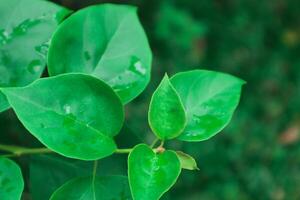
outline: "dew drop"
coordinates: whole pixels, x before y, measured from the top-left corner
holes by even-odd
[[[48,52],[49,46],[49,41],[45,43],[44,43],[41,45],[35,47],[35,51],[44,58],[45,58]]]
[[[143,65],[140,59],[134,56],[131,59],[131,67],[130,65],[129,70],[135,73],[140,75],[144,75],[146,74],[146,70],[143,66]]]
[[[28,66],[27,68],[28,70],[31,74],[35,74],[40,72],[42,68],[42,64],[40,60],[33,60]]]
[[[42,122],[40,125],[40,128],[44,129],[45,127],[45,126]]]
[[[71,106],[67,104],[63,106],[64,111],[66,114],[70,114],[71,112]]]
[[[9,34],[4,30],[0,30],[0,46],[2,43],[2,45],[6,44],[9,39]]]
[[[136,61],[138,62],[134,63],[134,66],[137,72],[138,71],[140,73],[144,75],[146,73],[146,69],[142,67],[142,65],[141,61]]]
[[[84,52],[84,57],[87,61],[91,59],[91,56],[89,52],[87,51]]]
[[[186,136],[195,137],[199,135],[199,133],[195,132],[188,132],[187,131]]]

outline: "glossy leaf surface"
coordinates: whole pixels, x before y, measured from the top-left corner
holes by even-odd
[[[51,149],[65,156],[79,159],[90,160],[101,158],[112,154],[116,147],[112,137],[118,133],[122,126],[124,118],[124,113],[122,104],[119,98],[110,87],[103,82],[90,76],[81,74],[67,74],[50,78],[41,79],[28,86],[21,88],[7,88],[3,90],[19,119],[28,130],[45,145]]]
[[[189,170],[199,170],[199,169],[195,160],[193,157],[181,151],[176,151],[176,153],[179,159],[181,164],[181,168]]]
[[[107,82],[118,94],[124,103],[129,102],[143,91],[148,83],[150,78],[150,74],[152,57],[151,52],[146,36],[137,16],[136,8],[130,6],[126,6],[109,4],[93,6],[81,10],[72,15],[60,25],[52,39],[49,51],[48,60],[49,73],[53,76],[59,74],[73,72],[80,72],[92,75]]]
[[[174,185],[181,171],[180,162],[175,152],[167,150],[162,153],[156,153],[145,144],[141,144],[136,146],[130,154],[128,159],[129,181],[132,195],[134,200],[157,200],[167,191]]]
[[[0,87],[23,86],[27,85],[41,76],[46,64],[46,56],[48,49],[48,43],[52,34],[58,25],[70,12],[70,11],[62,7],[47,1],[35,0],[11,0],[7,1],[0,1],[0,75]],[[8,108],[6,100],[0,97],[0,111]],[[5,104],[7,106],[1,106]]]
[[[219,132],[229,123],[236,108],[239,103],[242,85],[246,82],[233,76],[227,74],[204,70],[195,70],[193,71],[185,72],[176,74],[175,76],[171,78],[171,82],[180,96],[185,108],[187,115],[187,125],[183,133],[179,137],[180,140],[189,141],[200,141],[208,139]]]
[[[174,88],[170,82],[168,77],[166,74],[163,79],[153,95],[150,103],[149,112],[148,116],[149,124],[152,130],[157,136],[159,138],[163,140],[167,139],[171,139],[177,137],[182,132],[185,127],[186,123],[186,116],[184,108],[179,96]]]
[[[119,176],[109,176],[103,177],[94,177],[76,178],[68,182],[59,188],[52,196],[49,200],[130,200],[131,198],[129,186],[127,177]]]
[[[12,161],[8,159],[4,158],[0,158],[0,199],[7,200],[20,200],[24,188],[24,184],[22,174],[20,169],[18,165]]]

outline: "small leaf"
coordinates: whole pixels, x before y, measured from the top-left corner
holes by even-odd
[[[219,132],[229,123],[236,108],[239,103],[242,85],[246,82],[242,80],[227,74],[204,70],[195,70],[176,74],[170,80],[181,98],[187,114],[187,125],[184,131],[178,138],[184,141],[201,141],[206,140],[215,135]]]
[[[76,178],[66,183],[53,193],[52,198],[51,196],[50,200],[95,200],[131,200],[130,194],[130,190],[128,185],[128,181],[127,177],[119,176],[106,176],[104,177],[92,177]]]
[[[130,154],[128,159],[129,181],[132,195],[134,200],[157,200],[174,185],[181,171],[180,162],[175,152],[167,150],[162,153],[156,153],[145,144],[140,144],[135,147]]]
[[[7,87],[24,86],[39,78],[43,72],[46,64],[46,56],[48,49],[48,43],[52,34],[57,26],[70,11],[51,2],[38,0],[10,0],[8,1],[0,1],[0,75],[0,87]],[[9,108],[7,101],[4,98],[0,97],[0,111]]]
[[[150,48],[144,31],[137,17],[136,8],[130,6],[107,4],[86,7],[72,15],[61,24],[51,40],[48,58],[48,66],[49,72],[52,76],[64,73],[75,72],[79,72],[92,75],[108,83],[117,93],[121,98],[124,104],[129,102],[137,96],[144,90],[150,79],[150,75],[152,56]]]
[[[110,87],[100,80],[87,75],[79,74],[67,74],[49,78],[40,79],[28,86],[21,88],[7,88],[2,90],[7,97],[10,104],[25,127],[39,140],[50,149],[67,157],[76,158],[86,160],[92,160],[102,158],[111,154],[115,151],[116,147],[112,137],[116,135],[120,130],[122,126],[124,118],[124,112],[122,104],[119,98]]]
[[[168,77],[166,74],[163,79],[153,95],[150,104],[148,118],[150,126],[152,130],[161,140],[170,139],[177,137],[184,130],[186,123],[186,116],[184,108],[179,96],[174,88],[170,82]]]
[[[8,159],[2,157],[1,159],[0,157],[0,199],[7,200],[20,200],[24,187],[24,183],[21,171],[18,165],[16,164],[12,161]]]
[[[181,151],[176,151],[176,153],[179,159],[181,164],[181,168],[189,170],[199,170],[199,169],[195,160],[193,157]]]

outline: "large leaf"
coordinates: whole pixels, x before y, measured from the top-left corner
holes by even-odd
[[[124,103],[129,102],[144,90],[150,79],[150,75],[152,56],[146,36],[136,14],[136,8],[130,6],[126,6],[109,4],[93,6],[81,10],[71,16],[61,24],[52,39],[49,51],[48,62],[49,71],[50,75],[54,75],[71,72],[81,72],[90,74],[107,82],[119,95]]]
[[[217,72],[202,70],[195,70],[193,71],[185,72],[176,74],[175,76],[171,78],[171,82],[179,94],[184,105],[187,115],[187,125],[183,133],[179,137],[180,140],[189,141],[200,141],[208,139],[219,132],[229,123],[236,108],[239,103],[242,85],[246,82],[233,76]]]
[[[135,200],[157,200],[167,191],[174,185],[181,171],[180,162],[175,152],[167,150],[162,153],[156,153],[145,144],[141,144],[136,146],[130,154],[128,159],[129,181],[132,195]]]
[[[0,87],[23,86],[28,84],[40,77],[44,69],[46,62],[46,56],[48,48],[48,42],[53,32],[57,26],[70,11],[64,8],[50,2],[39,0],[11,0],[7,1],[0,1],[0,75]],[[6,100],[0,96],[0,111],[8,108]]]
[[[131,200],[130,190],[128,185],[128,181],[127,177],[120,176],[116,176],[96,177],[90,176],[92,177],[76,178],[68,182],[59,188],[52,196],[49,200]]]
[[[151,99],[148,116],[149,124],[153,132],[162,140],[175,138],[182,132],[185,127],[186,123],[186,116],[184,108],[179,96],[174,88],[170,82],[168,77],[169,76],[165,75],[162,81],[154,93]]]
[[[28,86],[21,88],[6,88],[2,90],[7,97],[10,104],[25,127],[44,144],[51,149],[65,156],[79,159],[90,160],[101,158],[109,155],[113,153],[116,147],[112,137],[118,133],[122,126],[124,118],[124,113],[122,104],[119,98],[110,87],[103,82],[90,76],[81,74],[67,74],[50,78],[40,79]]]
[[[8,159],[4,158],[0,158],[0,199],[7,200],[20,200],[24,188],[24,184],[22,174],[20,169],[19,166],[12,161]]]

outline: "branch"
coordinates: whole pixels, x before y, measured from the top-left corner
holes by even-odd
[[[4,145],[0,144],[0,150],[3,151],[11,153],[9,154],[1,155],[1,157],[15,157],[25,155],[36,154],[53,153],[54,153],[53,151],[47,148],[30,148],[17,146],[11,145]]]

